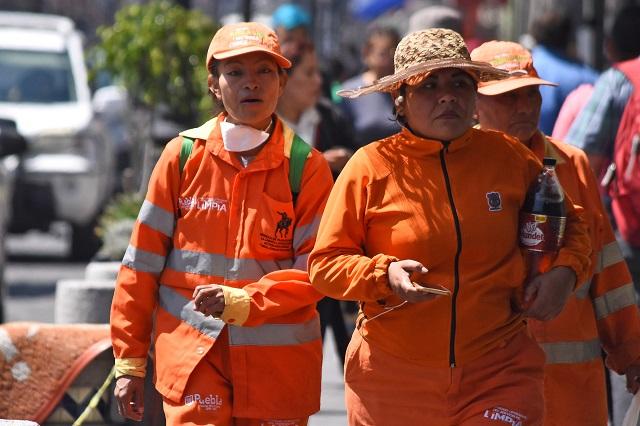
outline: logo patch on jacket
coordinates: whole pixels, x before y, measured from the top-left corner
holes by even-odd
[[[216,411],[222,406],[223,402],[222,398],[218,395],[208,394],[210,395],[201,395],[197,393],[193,394],[184,396],[184,405],[191,405],[195,404],[199,406],[200,409],[207,411]]]
[[[227,212],[228,208],[228,201],[223,199],[212,197],[198,197],[195,196],[191,197],[179,197],[178,202],[178,207],[182,210],[190,210],[194,209],[201,210],[216,210],[219,212]]]
[[[490,211],[494,212],[503,210],[502,209],[502,205],[501,196],[499,192],[488,192],[487,194],[486,192],[486,197],[488,205]]]
[[[527,418],[524,414],[502,407],[496,407],[484,411],[483,417],[497,422],[505,423],[512,426],[523,426],[524,422]]]
[[[260,243],[262,247],[272,250],[279,251],[283,251],[287,252],[291,250],[292,244],[292,231],[290,234],[290,228],[292,224],[292,220],[286,212],[276,211],[276,213],[280,216],[280,220],[276,224],[273,235],[268,235],[264,233],[260,233]]]

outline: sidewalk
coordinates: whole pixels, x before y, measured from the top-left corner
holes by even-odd
[[[342,372],[341,363],[337,356],[333,337],[331,329],[327,329],[325,336],[325,342],[323,350],[323,360],[321,410],[310,418],[308,426],[347,426],[345,403],[344,400],[344,386]]]

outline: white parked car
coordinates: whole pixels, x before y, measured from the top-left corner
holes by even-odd
[[[6,290],[4,279],[5,261],[6,260],[4,246],[7,226],[12,214],[11,204],[11,200],[14,184],[14,177],[11,171],[18,160],[17,155],[22,153],[26,148],[26,142],[17,132],[15,122],[10,120],[0,119],[0,207],[0,239],[0,324],[5,320],[4,302]]]
[[[70,224],[72,231],[71,254],[73,258],[89,258],[97,249],[97,241],[93,231],[97,218],[113,191],[115,179],[115,163],[114,144],[94,108],[88,82],[81,36],[70,19],[61,16],[15,12],[0,12],[0,117],[16,121],[18,131],[27,141],[28,149],[17,165],[11,231],[18,232],[34,229],[47,230],[53,221],[63,221]]]

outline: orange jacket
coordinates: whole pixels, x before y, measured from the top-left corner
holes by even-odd
[[[294,207],[288,177],[289,155],[293,132],[277,120],[272,136],[253,161],[245,169],[234,155],[224,149],[217,120],[213,119],[199,128],[180,133],[197,141],[181,175],[179,168],[180,137],[173,139],[165,148],[152,174],[147,195],[138,217],[117,281],[111,314],[112,336],[118,374],[142,375],[155,317],[154,341],[156,357],[155,372],[156,387],[166,398],[179,403],[190,374],[213,345],[223,326],[229,327],[234,416],[253,418],[273,417],[292,418],[307,416],[319,409],[321,362],[321,345],[319,325],[315,304],[322,296],[309,285],[308,273],[287,268],[306,264],[332,183],[329,167],[320,153],[313,150],[306,159],[299,196]],[[192,292],[195,286],[209,283],[224,284],[225,309],[220,319],[205,316],[193,310]]]
[[[400,133],[360,149],[349,162],[339,177],[331,193],[314,248],[309,258],[312,283],[320,292],[335,298],[360,300],[365,320],[360,322],[362,332],[370,343],[400,357],[429,366],[462,365],[488,352],[516,334],[525,326],[520,315],[512,311],[511,301],[525,279],[523,260],[517,242],[519,212],[529,185],[541,170],[541,163],[520,143],[500,133],[471,129],[444,148],[442,142],[419,138],[404,128]],[[392,292],[387,281],[387,266],[396,259],[415,259],[428,268],[427,282],[442,285],[451,290],[452,295],[417,304],[407,304],[373,319],[384,310],[401,302]],[[576,215],[576,210],[571,204],[566,243],[554,264],[572,267],[581,283],[587,275],[590,249],[585,225]]]
[[[607,365],[620,374],[633,362],[640,358],[640,319],[635,301],[635,292],[630,274],[619,248],[598,192],[598,184],[590,168],[586,155],[579,149],[538,133],[533,139],[530,148],[539,159],[545,156],[557,158],[556,171],[561,184],[572,200],[585,208],[593,251],[589,279],[570,298],[561,314],[553,320],[546,322],[530,320],[529,327],[546,353],[545,390],[547,405],[545,425],[562,425],[607,424],[606,398],[603,366],[601,359],[601,348],[605,349]]]

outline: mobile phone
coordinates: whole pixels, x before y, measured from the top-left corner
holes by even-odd
[[[449,290],[443,287],[428,287],[415,282],[412,282],[416,288],[420,291],[427,293],[429,293],[439,295],[450,295],[451,293]]]

